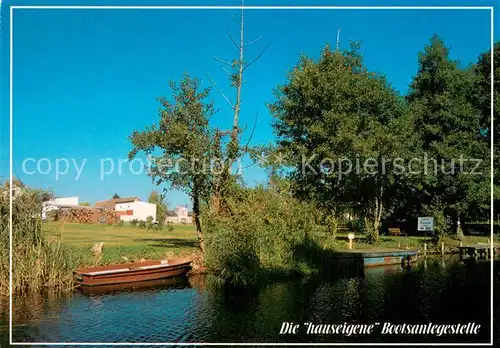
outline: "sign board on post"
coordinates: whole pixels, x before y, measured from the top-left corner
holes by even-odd
[[[432,217],[419,217],[418,220],[418,231],[433,231],[434,229],[434,218]]]

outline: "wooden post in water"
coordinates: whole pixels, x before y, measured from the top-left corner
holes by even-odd
[[[442,242],[441,245],[441,255],[444,255],[444,242]]]
[[[427,243],[424,243],[424,257],[426,257],[427,249]]]

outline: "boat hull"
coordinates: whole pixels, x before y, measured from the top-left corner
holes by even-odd
[[[140,283],[150,283],[184,275],[191,269],[191,260],[168,260],[166,265],[159,261],[150,261],[139,263],[105,266],[90,268],[81,268],[74,271],[74,279],[75,285],[83,290],[87,288],[105,287],[114,289],[134,287]]]
[[[145,281],[141,281],[129,283],[114,284],[93,286],[79,286],[78,288],[81,293],[87,295],[96,295],[103,294],[126,291],[138,291],[143,290],[156,289],[168,287],[174,287],[179,286],[184,287],[189,284],[186,274],[179,276]]]

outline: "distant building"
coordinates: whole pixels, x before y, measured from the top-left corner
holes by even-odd
[[[149,203],[141,201],[138,197],[130,197],[128,198],[123,198],[111,199],[106,201],[102,201],[96,202],[94,206],[97,208],[103,208],[115,210],[120,216],[120,220],[124,221],[139,220],[146,221],[149,216],[153,217],[153,221],[156,221],[156,204]]]
[[[167,223],[184,223],[189,224],[193,223],[193,219],[192,214],[190,214],[187,207],[179,206],[174,209],[174,211],[167,211],[167,215],[166,220]]]
[[[57,210],[61,208],[65,208],[78,206],[79,202],[79,200],[78,196],[73,196],[75,197],[58,197],[48,201],[41,203],[43,204],[42,209],[42,218],[44,221],[47,217],[47,213],[51,211]]]

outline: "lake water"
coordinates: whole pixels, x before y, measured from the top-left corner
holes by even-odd
[[[265,284],[252,290],[230,289],[215,289],[208,287],[203,276],[192,277],[175,285],[152,289],[96,295],[71,294],[63,296],[36,296],[15,298],[13,341],[38,342],[376,342],[490,342],[490,264],[486,262],[466,264],[453,260],[434,259],[420,262],[409,269],[403,269],[399,266],[368,269],[361,273],[350,272],[337,276],[321,276]],[[432,323],[439,324],[474,323],[482,326],[478,335],[425,336],[383,335],[380,327],[370,335],[355,335],[349,336],[333,334],[319,335],[307,334],[304,325],[307,321],[316,324],[331,324],[356,323],[369,324],[389,322],[396,324]],[[0,343],[5,347],[8,340],[7,314],[3,312],[0,318]],[[302,325],[295,335],[279,335],[283,321]],[[495,261],[495,287],[500,284],[499,263]],[[497,295],[494,311],[497,318],[500,313]],[[496,323],[495,332],[499,332],[500,326]]]

